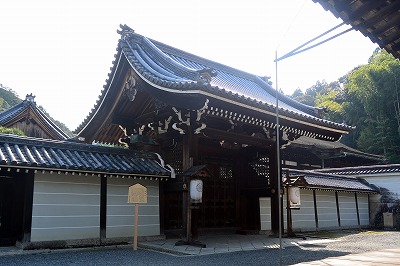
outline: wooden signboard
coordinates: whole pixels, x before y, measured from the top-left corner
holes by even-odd
[[[147,188],[140,184],[138,183],[129,187],[128,196],[128,203],[134,203],[135,205],[135,213],[134,234],[134,248],[135,252],[137,250],[138,242],[138,215],[139,204],[142,204],[147,203]]]
[[[144,186],[138,183],[129,187],[128,202],[129,203],[138,203],[140,204],[147,203],[147,188]]]

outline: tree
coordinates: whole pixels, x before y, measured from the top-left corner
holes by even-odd
[[[400,61],[384,50],[376,49],[369,59],[368,64],[362,65],[355,68],[346,75],[333,82],[318,81],[303,94],[299,91],[295,91],[292,97],[301,102],[312,106],[323,107],[328,111],[323,118],[336,122],[348,124],[354,126],[354,130],[349,134],[344,136],[341,140],[346,145],[371,153],[385,155],[389,162],[400,162]]]
[[[25,133],[21,130],[17,128],[8,128],[1,126],[0,127],[0,133],[3,134],[10,134],[22,136],[25,136]]]
[[[400,77],[400,62],[384,50],[377,49],[370,58],[368,64],[359,67],[355,69],[347,75],[347,81],[345,84],[349,98],[353,100],[343,105],[346,120],[359,128],[355,135],[357,146],[360,150],[387,156],[392,162],[397,161],[400,156],[399,150],[400,144],[400,123],[399,86],[398,81]]]

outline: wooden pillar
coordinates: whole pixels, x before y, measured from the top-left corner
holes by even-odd
[[[339,201],[338,197],[338,193],[339,192],[335,191],[335,196],[336,202],[337,214],[338,224],[339,228],[341,226],[340,211]]]
[[[183,156],[182,160],[183,164],[183,171],[185,171],[194,165],[194,160],[197,164],[197,137],[192,134],[191,130],[188,130],[188,133],[184,135],[183,140]],[[190,208],[189,193],[189,182],[185,177],[181,177],[184,178],[183,182],[187,184],[187,189],[183,191],[182,195],[183,197],[182,221],[183,225],[183,231],[187,239],[188,237],[188,230],[187,225],[190,218],[191,213],[189,209]],[[195,230],[198,228],[196,226]]]
[[[278,191],[278,183],[281,182],[281,176],[278,176],[278,167],[280,168],[281,167],[281,163],[277,161],[277,153],[276,149],[271,148],[269,152],[269,158],[270,176],[271,198],[271,227],[272,233],[276,235],[279,234],[279,209],[280,191]],[[283,219],[281,219],[281,220],[283,224]]]
[[[317,202],[316,197],[316,191],[314,188],[313,192],[313,196],[314,208],[314,213],[315,219],[316,229],[318,230],[319,227],[318,214]]]
[[[359,206],[358,201],[357,192],[354,193],[355,197],[355,201],[357,216],[358,225],[360,228],[361,222],[360,224],[360,219]]]
[[[24,175],[24,187],[23,206],[22,233],[23,233],[21,241],[23,243],[30,242],[31,238],[32,218],[33,200],[34,178],[34,174],[31,170],[28,174]]]
[[[106,239],[106,233],[107,213],[107,177],[103,175],[102,174],[100,181],[100,242],[101,242]]]

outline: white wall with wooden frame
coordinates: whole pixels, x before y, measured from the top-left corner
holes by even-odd
[[[107,219],[106,238],[126,237],[133,237],[134,233],[134,227],[135,215],[134,204],[128,203],[128,195],[129,187],[137,183],[139,183],[147,187],[147,194],[148,198],[146,204],[139,204],[138,231],[138,236],[153,236],[160,235],[159,190],[159,180],[118,178],[108,178],[107,185]]]
[[[46,172],[39,172],[35,174],[32,213],[31,242],[91,239],[100,239],[100,200],[101,182],[99,176],[60,173],[56,171],[52,173]],[[160,236],[159,189],[159,181],[155,179],[137,179],[127,178],[107,178],[106,238],[132,237],[134,233],[134,204],[127,203],[129,186],[138,183],[147,186],[148,198],[148,203],[139,205],[139,223],[138,236]]]
[[[32,219],[31,238],[31,242],[42,241],[69,240],[95,238],[99,237],[100,224],[99,220],[100,214],[100,178],[96,176],[86,176],[58,174],[55,171],[53,174],[40,172],[35,175],[33,199]]]
[[[365,227],[369,225],[369,211],[368,194],[363,193],[322,190],[301,189],[301,205],[300,209],[292,209],[292,225],[293,231],[298,232],[314,231],[321,229],[331,229],[346,228]],[[260,217],[261,231],[271,231],[271,202],[269,197],[263,197],[259,199],[260,201]],[[283,220],[285,232],[287,227],[286,216],[287,218],[286,203],[286,197],[283,197]],[[315,202],[314,199],[314,192],[315,194]]]

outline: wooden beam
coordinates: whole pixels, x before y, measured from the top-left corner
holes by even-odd
[[[263,139],[247,135],[230,132],[211,128],[206,128],[202,131],[206,136],[213,139],[222,141],[222,140],[231,142],[235,142],[239,144],[245,144],[251,146],[255,146],[259,147],[268,148],[273,146],[275,142],[272,140]]]

